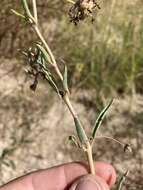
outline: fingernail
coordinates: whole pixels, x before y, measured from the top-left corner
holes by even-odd
[[[109,190],[109,187],[105,181],[101,178],[97,176],[89,175],[85,175],[87,176],[84,176],[74,182],[69,190]]]
[[[97,183],[90,180],[84,180],[86,181],[82,181],[78,184],[77,185],[75,190],[99,190],[100,189],[100,185]]]

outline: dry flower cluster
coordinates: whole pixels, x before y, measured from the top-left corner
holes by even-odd
[[[100,7],[96,1],[97,0],[77,0],[70,9],[69,12],[70,21],[74,23],[76,26],[78,22],[85,19],[85,18],[90,16],[93,19],[91,19],[93,23],[94,19],[93,12],[96,8],[100,9]]]

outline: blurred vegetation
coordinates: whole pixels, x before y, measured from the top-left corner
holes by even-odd
[[[69,22],[68,11],[70,4],[65,1],[67,0],[58,0],[52,1],[46,0],[42,0],[38,2],[41,28],[44,32],[46,37],[52,48],[59,63],[65,62],[69,66],[71,87],[75,89],[81,88],[92,89],[96,89],[96,97],[99,97],[103,100],[112,95],[112,96],[128,94],[134,95],[136,93],[143,93],[142,81],[143,79],[143,21],[143,0],[137,0],[132,1],[126,0],[112,0],[104,1],[106,0],[98,1],[102,9],[95,14],[95,21],[92,25],[90,19],[76,26]],[[18,54],[15,54],[17,48],[23,48],[30,44],[33,40],[31,37],[31,30],[30,32],[27,26],[27,34],[24,30],[23,23],[17,18],[10,13],[10,8],[20,9],[18,0],[12,1],[13,0],[1,1],[1,7],[2,13],[0,17],[1,22],[0,35],[0,56],[2,56],[11,58],[15,56],[19,58]],[[32,35],[33,39],[37,37]]]
[[[58,43],[63,45],[59,54],[63,54],[63,52],[67,52],[64,58],[73,66],[72,72],[77,76],[78,74],[79,82],[76,79],[74,86],[77,85],[80,87],[95,88],[100,95],[106,96],[114,91],[119,93],[130,92],[135,93],[136,91],[143,92],[142,84],[143,74],[143,53],[142,55],[143,47],[142,43],[143,37],[143,28],[142,24],[143,18],[142,13],[143,9],[141,5],[143,3],[140,1],[134,1],[134,2],[119,0],[121,1],[112,0],[102,6],[101,12],[97,13],[96,20],[94,24],[87,23],[81,24],[76,28],[70,24],[67,28],[67,21],[63,19],[59,26],[60,30],[56,37],[60,36]]]

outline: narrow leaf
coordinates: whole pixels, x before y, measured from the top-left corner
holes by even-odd
[[[68,139],[71,143],[72,141],[72,145],[73,144],[77,147],[79,147],[79,144],[75,136],[73,135],[71,135],[71,137],[70,135]]]
[[[86,143],[88,139],[84,129],[83,128],[81,123],[77,117],[75,117],[74,120],[77,133],[79,139],[81,143]]]
[[[26,17],[20,13],[13,9],[11,9],[11,12],[15,14],[15,15],[24,19],[26,19]]]
[[[50,85],[57,94],[59,94],[59,90],[57,86],[56,82],[54,78],[51,74],[50,72],[46,71],[44,71],[45,75],[45,77]]]
[[[117,190],[121,190],[123,186],[124,181],[125,183],[126,178],[129,173],[129,170],[127,170],[121,177],[117,185]]]
[[[69,92],[68,87],[68,78],[67,80],[68,76],[67,66],[65,64],[64,72],[63,85],[65,91],[68,92]]]
[[[92,134],[92,138],[94,139],[97,131],[99,127],[100,127],[103,120],[107,112],[113,101],[112,99],[107,106],[102,110],[97,119],[93,128]]]
[[[28,16],[29,18],[33,18],[33,17],[31,13],[28,5],[27,0],[22,0],[22,4],[25,11],[27,17]]]
[[[36,44],[36,45],[41,52],[46,62],[50,63],[51,64],[52,64],[51,59],[49,55],[45,49],[39,44]]]

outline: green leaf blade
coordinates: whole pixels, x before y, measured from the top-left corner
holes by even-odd
[[[92,134],[92,138],[94,139],[97,131],[99,127],[100,127],[103,120],[108,110],[113,102],[113,100],[111,100],[107,106],[101,111],[97,119],[93,128]]]
[[[55,80],[51,73],[47,71],[43,71],[45,72],[45,77],[49,84],[58,95],[59,93],[59,89],[58,88]]]
[[[26,14],[29,18],[33,18],[33,17],[30,10],[28,5],[27,0],[21,0],[22,2],[23,7]]]
[[[51,58],[50,57],[46,50],[43,48],[45,47],[43,47],[39,44],[37,43],[36,45],[39,50],[40,50],[42,54],[44,59],[45,59],[45,61],[51,64],[52,64]]]
[[[117,184],[117,190],[121,190],[125,181],[127,176],[128,176],[129,172],[129,170],[127,170],[120,178],[118,183]]]
[[[27,18],[24,16],[24,15],[13,9],[11,9],[11,12],[17,16],[22,18],[25,19]]]
[[[79,139],[82,144],[87,142],[88,140],[87,136],[84,129],[83,128],[81,123],[77,117],[75,117],[74,120],[75,125],[77,134]]]

